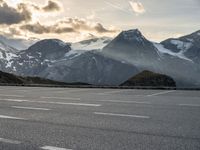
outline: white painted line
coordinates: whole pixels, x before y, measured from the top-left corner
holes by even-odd
[[[9,97],[24,97],[26,96],[20,95],[10,95],[0,94],[0,96]]]
[[[40,97],[43,99],[55,99],[68,100],[80,100],[80,98],[76,98],[66,97]]]
[[[20,141],[12,140],[8,139],[0,138],[0,142],[11,144],[21,144],[21,142]]]
[[[161,95],[174,92],[176,91],[164,91],[166,92],[161,92],[148,95],[147,96],[149,97],[154,96]]]
[[[25,120],[27,119],[15,117],[10,116],[0,115],[0,118],[3,119],[7,119],[20,120]]]
[[[117,93],[131,91],[135,91],[133,90],[114,90],[116,91],[111,91],[100,93],[96,93],[100,95],[112,94]]]
[[[111,116],[125,117],[138,118],[147,119],[151,118],[149,116],[145,116],[135,115],[121,114],[108,113],[98,112],[94,112],[94,114],[98,115]]]
[[[0,99],[0,101],[4,101],[17,102],[25,102],[29,100],[14,99]]]
[[[119,103],[128,103],[132,104],[130,103],[137,104],[152,104],[149,102],[144,102],[132,101],[128,101],[114,100],[96,100],[99,102],[106,102]]]
[[[65,105],[69,105],[80,106],[96,107],[100,107],[101,105],[100,104],[96,104],[84,103],[71,103],[59,102],[55,102],[41,101],[29,101],[27,102],[34,103],[38,103],[51,104]]]
[[[46,150],[73,150],[71,149],[62,148],[50,146],[43,146],[45,147],[41,147],[41,149]]]
[[[96,104],[86,103],[70,103],[60,102],[56,102],[42,101],[38,101],[24,100],[10,99],[0,99],[0,101],[6,101],[21,102],[36,103],[48,104],[52,104],[65,105],[81,106],[95,107],[99,107],[103,105],[100,104]]]
[[[28,107],[16,106],[12,106],[12,108],[22,109],[33,110],[41,110],[48,111],[52,109],[42,108]]]
[[[200,105],[198,104],[179,104],[179,106],[192,107],[200,107]]]

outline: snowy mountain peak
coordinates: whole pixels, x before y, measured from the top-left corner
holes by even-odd
[[[131,29],[133,30],[124,31],[119,35],[123,36],[124,39],[130,41],[136,41],[140,42],[144,40],[145,39],[141,32],[137,29]]]
[[[29,46],[28,51],[44,52],[47,53],[45,52],[49,53],[59,51],[64,51],[64,49],[67,53],[70,49],[71,50],[70,46],[64,42],[60,40],[56,39],[44,39],[46,40],[42,40],[36,43],[30,47]]]
[[[24,61],[26,59],[33,59],[42,61],[46,60],[51,61],[49,60],[54,60],[59,59],[65,56],[65,54],[71,51],[70,45],[60,40],[56,39],[45,39],[47,40],[42,40],[36,43],[30,47],[26,50],[22,51],[19,53],[22,59],[23,57]]]

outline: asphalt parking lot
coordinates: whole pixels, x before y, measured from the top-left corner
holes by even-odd
[[[56,88],[34,87],[0,87],[0,149],[3,150],[200,150],[200,91],[162,90],[145,90],[123,89],[106,89],[84,88]]]

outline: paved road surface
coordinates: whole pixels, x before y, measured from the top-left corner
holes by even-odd
[[[0,150],[200,150],[200,91],[173,91],[151,90],[130,90],[126,89],[122,90],[118,89],[80,89],[58,88],[24,87],[0,87]]]

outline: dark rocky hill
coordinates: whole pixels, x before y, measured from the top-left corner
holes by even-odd
[[[125,86],[143,86],[160,87],[176,87],[176,83],[171,77],[161,74],[155,73],[148,71],[144,71],[131,78],[122,84],[120,85]]]

